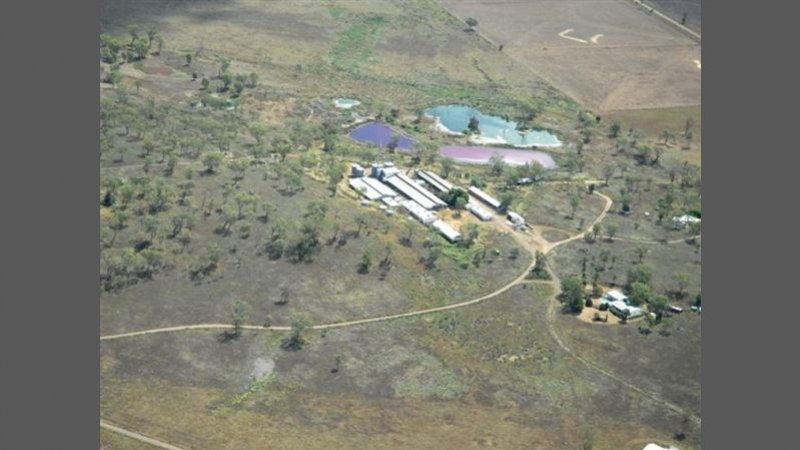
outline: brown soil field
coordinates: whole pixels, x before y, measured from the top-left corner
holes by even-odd
[[[440,3],[460,18],[473,17],[479,21],[478,31],[497,44],[502,44],[505,52],[578,101],[598,111],[700,105],[700,72],[693,60],[700,60],[700,45],[655,17],[651,17],[624,0],[581,1],[571,0],[557,2],[545,0],[524,2],[445,0]]]

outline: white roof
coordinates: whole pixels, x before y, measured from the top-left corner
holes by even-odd
[[[371,178],[365,177],[363,179],[364,183],[379,193],[383,196],[393,197],[398,195],[398,193],[385,184],[375,178]]]
[[[441,191],[446,192],[454,188],[452,184],[438,176],[436,173],[429,171],[418,171],[417,174],[422,178]]]
[[[398,174],[396,175],[385,179],[385,182],[393,187],[420,206],[425,209],[432,209],[437,205],[412,186],[407,183]]]
[[[355,189],[357,191],[363,196],[370,200],[376,200],[380,198],[381,194],[371,187],[365,183],[363,178],[351,178],[347,181],[351,188]]]
[[[508,212],[508,216],[513,222],[518,223],[523,223],[525,222],[524,218],[520,215],[514,212]]]
[[[681,216],[677,216],[672,218],[672,220],[681,224],[685,224],[699,222],[702,220],[698,218],[693,216],[687,215],[683,215]]]
[[[494,208],[499,209],[501,205],[500,202],[489,195],[475,186],[471,186],[468,191],[473,194],[481,200],[488,204]]]
[[[404,200],[401,204],[411,215],[421,222],[427,225],[433,222],[437,219],[436,215],[430,211],[424,208],[415,202],[410,200]]]
[[[466,204],[466,209],[475,215],[480,219],[484,221],[488,221],[493,218],[493,214],[480,206],[474,202],[471,201]]]
[[[621,292],[617,290],[609,290],[605,295],[609,300],[614,301],[625,301],[629,298]]]
[[[400,177],[404,181],[410,186],[426,197],[432,202],[436,205],[441,206],[446,206],[446,204],[437,196],[418,184],[413,180],[404,174],[402,173],[398,173],[394,176]]]
[[[435,228],[450,241],[453,242],[458,240],[461,238],[461,234],[446,223],[441,220],[435,220],[431,225]]]
[[[653,443],[649,443],[642,449],[645,450],[679,450],[675,447],[671,446],[669,448],[665,447],[662,447],[658,445]]]
[[[447,192],[451,189],[438,181],[432,177],[426,172],[422,171],[417,171],[417,175],[422,179],[439,191],[443,192]]]
[[[644,314],[644,310],[641,308],[635,306],[631,306],[627,304],[623,301],[613,301],[609,303],[610,308],[614,308],[620,311],[628,311],[629,315],[631,318],[640,316]]]

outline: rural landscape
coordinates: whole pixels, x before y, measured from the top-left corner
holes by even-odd
[[[101,449],[449,449],[701,449],[701,195],[700,0],[572,0],[226,0],[158,1],[102,0],[99,45],[99,144]]]

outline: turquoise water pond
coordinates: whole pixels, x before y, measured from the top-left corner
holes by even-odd
[[[453,134],[461,134],[468,126],[471,117],[477,117],[479,121],[480,136],[473,138],[474,142],[485,144],[504,144],[519,147],[557,147],[563,145],[556,136],[546,131],[534,131],[520,132],[516,130],[517,123],[513,121],[508,121],[496,116],[485,115],[476,109],[470,107],[458,105],[444,105],[424,110],[425,115],[437,118],[439,130]]]

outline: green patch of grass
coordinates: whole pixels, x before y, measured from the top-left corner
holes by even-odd
[[[336,20],[340,19],[344,14],[345,13],[345,9],[340,6],[336,5],[328,5],[327,9],[331,17]]]
[[[268,376],[255,382],[249,386],[247,390],[231,398],[229,402],[230,406],[235,407],[240,405],[249,400],[254,396],[264,391],[275,379],[274,373]]]
[[[380,35],[381,28],[390,22],[386,17],[378,15],[355,16],[353,23],[339,33],[335,42],[329,54],[328,60],[330,64],[337,68],[347,70],[356,71],[369,61],[372,55],[373,47]]]
[[[393,380],[392,385],[396,396],[411,398],[427,398],[448,399],[457,398],[465,392],[467,387],[452,371],[431,355],[425,354],[416,361],[414,366],[408,369],[400,376]]]

